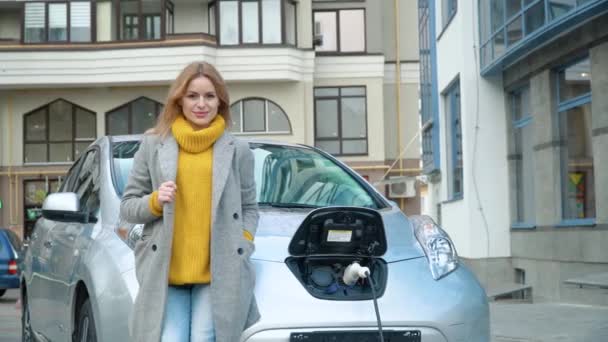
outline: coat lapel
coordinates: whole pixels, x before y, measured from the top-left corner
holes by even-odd
[[[175,139],[171,133],[165,138],[164,138],[159,146],[158,156],[159,160],[160,169],[162,177],[162,181],[176,181],[176,177],[178,158],[178,154],[179,150],[178,145]]]
[[[213,152],[213,165],[212,182],[213,186],[212,195],[212,213],[211,222],[215,224],[215,220],[218,204],[224,188],[230,171],[235,147],[234,144],[234,138],[229,134],[225,133],[214,143]]]

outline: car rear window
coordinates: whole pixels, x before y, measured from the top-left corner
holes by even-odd
[[[4,231],[0,231],[0,258],[4,259],[8,258],[8,254],[7,249],[5,246],[7,242],[4,241],[7,241],[6,234],[5,235]]]

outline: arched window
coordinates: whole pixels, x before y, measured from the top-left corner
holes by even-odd
[[[113,135],[141,134],[155,125],[158,116],[162,110],[163,104],[146,97],[140,97],[130,102],[122,105],[106,113],[106,135]]]
[[[231,130],[234,133],[241,133],[245,134],[258,133],[291,134],[291,126],[288,117],[282,109],[275,103],[269,100],[261,98],[247,98],[238,101],[231,105],[231,112],[233,124]]]
[[[73,162],[96,138],[96,113],[62,99],[58,99],[48,104],[24,115],[24,163]]]

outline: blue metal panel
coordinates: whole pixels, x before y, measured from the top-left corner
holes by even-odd
[[[430,31],[431,61],[431,90],[432,100],[431,100],[434,124],[433,127],[433,146],[434,170],[440,170],[440,148],[439,105],[439,97],[437,75],[437,66],[436,35],[436,27],[435,22],[436,16],[435,1],[430,1]]]
[[[592,18],[602,14],[608,13],[608,0],[592,0],[579,5],[568,13],[556,18],[551,21],[548,0],[541,0],[544,4],[545,21],[542,27],[531,34],[525,36],[519,41],[511,46],[505,46],[505,51],[503,55],[493,60],[492,63],[482,66],[481,75],[486,76],[497,75],[510,65],[522,58],[538,49],[561,34],[577,27]],[[522,9],[518,15],[523,15],[523,29],[525,29],[525,11],[539,2],[535,1]],[[482,47],[488,43],[492,45],[493,34],[489,34],[487,41],[480,41],[480,54],[483,53]],[[508,23],[505,21],[499,30],[505,30]],[[481,1],[489,1],[487,0],[478,0]]]
[[[436,35],[435,24],[437,19],[435,7],[437,2],[433,0],[418,0],[419,16],[420,72],[421,100],[421,111],[423,162],[423,172],[426,174],[439,171],[440,167],[439,122],[439,98],[437,86],[437,72]],[[428,159],[429,155],[431,155],[431,160]]]

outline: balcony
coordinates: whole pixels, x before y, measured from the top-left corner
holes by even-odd
[[[608,1],[604,0],[537,0],[517,1],[491,0],[493,1],[479,1],[479,29],[481,44],[479,52],[481,59],[481,75],[486,76],[502,73],[503,68],[516,62],[527,55],[566,33],[571,31],[588,21],[608,12]]]
[[[166,84],[172,80],[183,66],[194,60],[204,60],[217,65],[228,81],[252,80],[285,81],[311,80],[314,69],[314,52],[297,49],[296,41],[296,4],[292,0],[236,1],[215,0],[211,1],[127,0],[100,2],[70,2],[66,3],[13,1],[0,3],[0,22],[5,23],[0,30],[0,88],[13,88],[97,86],[141,84]]]

